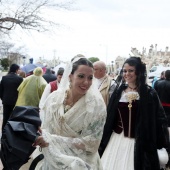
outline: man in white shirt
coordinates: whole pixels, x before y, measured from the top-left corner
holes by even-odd
[[[102,61],[97,61],[93,63],[94,71],[94,77],[96,78],[96,82],[99,90],[105,102],[106,106],[108,105],[109,100],[111,93],[110,95],[110,91],[109,91],[111,86],[115,84],[115,88],[116,86],[116,84],[114,79],[112,79],[108,74],[107,76],[106,64]]]

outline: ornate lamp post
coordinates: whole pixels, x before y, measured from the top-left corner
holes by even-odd
[[[111,61],[112,65],[112,70],[111,68],[112,72],[114,72],[114,68],[113,67],[114,61]]]

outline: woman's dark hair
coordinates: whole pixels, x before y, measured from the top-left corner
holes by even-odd
[[[145,85],[146,83],[146,79],[147,75],[146,66],[141,60],[141,58],[137,57],[131,57],[127,59],[124,63],[122,68],[123,70],[124,65],[127,64],[131,66],[134,66],[135,68],[135,72],[137,77],[136,82],[137,87],[140,88],[141,85]],[[121,74],[123,73],[121,70]]]
[[[123,66],[123,68],[126,63],[130,65],[130,66],[134,66],[135,68],[136,78],[137,76],[136,81],[136,83],[137,89],[139,93],[140,98],[139,111],[139,112],[143,114],[143,113],[147,113],[147,109],[148,105],[147,104],[149,99],[148,96],[148,88],[146,82],[147,73],[146,72],[146,66],[141,60],[139,57],[132,57],[128,58],[125,62]]]
[[[51,74],[52,72],[51,68],[46,68],[46,70],[45,74]]]
[[[60,67],[57,73],[57,77],[59,75],[63,75],[64,71],[64,68]]]
[[[90,67],[93,68],[93,64],[86,58],[80,58],[79,60],[73,63],[73,67],[71,73],[71,74],[75,74],[74,73],[78,68],[80,65],[85,65]],[[71,61],[73,61],[76,57],[80,57],[78,56],[74,57]]]
[[[9,69],[8,74],[11,73],[16,73],[16,71],[18,71],[20,67],[18,67],[20,66],[16,64],[12,64]]]
[[[166,80],[170,80],[170,70],[166,70],[165,73]]]

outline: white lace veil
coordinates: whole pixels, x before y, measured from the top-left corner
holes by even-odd
[[[60,91],[61,97],[59,98],[57,98],[55,102],[59,104],[63,103],[65,95],[65,91],[68,89],[69,89],[70,82],[69,75],[71,74],[73,67],[73,63],[74,63],[81,59],[82,58],[87,58],[82,55],[78,55],[76,56],[75,56],[73,60],[67,63],[65,68],[64,73],[60,82],[60,84],[58,88],[59,93]],[[92,84],[89,89],[89,90],[97,95],[98,94],[100,95],[98,90],[97,87],[96,85],[95,87],[95,82],[94,78]]]
[[[47,127],[50,122],[52,127],[53,126],[55,127],[56,122],[54,122],[55,113],[59,107],[63,104],[65,97],[65,91],[69,89],[70,81],[69,75],[71,74],[73,66],[73,64],[82,58],[86,58],[83,56],[76,56],[72,61],[67,63],[64,73],[59,86],[57,90],[50,94],[46,100],[42,109],[43,110],[45,111],[43,115],[42,122],[42,127],[44,126]],[[92,84],[86,93],[85,97],[85,101],[87,104],[90,99],[91,101],[93,97],[103,100],[103,99],[100,92],[97,87],[96,82],[95,84],[95,79],[93,79]],[[92,111],[98,104],[97,102],[95,105],[96,106],[89,106],[89,104],[86,105],[86,111],[91,110],[90,112],[94,112]],[[48,114],[46,113],[45,112],[48,112]]]
[[[58,90],[51,93],[44,104],[45,114],[44,122],[42,124],[42,134],[46,142],[50,143],[49,147],[43,149],[43,153],[46,157],[47,164],[53,165],[54,169],[62,169],[61,166],[66,167],[71,170],[76,169],[83,170],[87,170],[87,162],[91,165],[92,169],[97,170],[101,170],[100,165],[99,158],[97,154],[98,147],[102,136],[106,115],[106,107],[102,97],[95,83],[93,81],[86,94],[79,100],[77,104],[74,105],[74,109],[70,109],[68,114],[65,114],[63,108],[63,102],[65,97],[65,93],[67,89],[69,89],[70,82],[69,81],[69,75],[71,74],[73,67],[73,63],[77,62],[80,59],[86,57],[78,56],[73,59],[73,62],[68,62],[65,68],[65,70],[59,86]],[[69,116],[73,117],[74,123],[69,122]],[[75,146],[82,143],[84,147],[83,149]],[[81,131],[81,135],[75,130],[79,130],[79,127]],[[87,151],[92,154],[86,154]],[[72,167],[72,163],[76,164]],[[62,162],[62,164],[59,163]]]

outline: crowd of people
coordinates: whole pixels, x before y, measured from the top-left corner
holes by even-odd
[[[52,74],[51,69],[47,68],[44,75],[42,68],[38,67],[34,70],[32,75],[27,77],[19,75],[19,65],[12,64],[7,75],[2,77],[0,88],[0,95],[3,105],[3,120],[2,131],[12,113],[13,109],[17,106],[33,106],[39,108],[39,113],[42,123],[39,128],[37,137],[32,145],[37,149],[30,155],[34,161],[39,155],[43,155],[43,158],[36,162],[35,170],[60,170],[64,169],[71,170],[158,170],[167,168],[168,164],[169,156],[170,108],[170,70],[165,71],[164,77],[156,81],[153,88],[147,84],[147,75],[146,66],[139,57],[130,57],[125,61],[119,74],[117,77],[113,77],[108,74],[106,65],[103,61],[91,62],[83,55],[77,55],[63,68],[60,67],[56,75]],[[4,166],[4,170],[9,169]],[[28,164],[27,162],[22,168]]]

